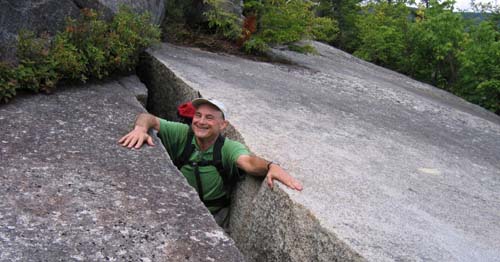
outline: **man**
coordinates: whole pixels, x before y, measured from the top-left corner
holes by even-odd
[[[221,102],[211,99],[199,98],[191,101],[196,110],[192,120],[191,128],[185,124],[165,120],[146,113],[140,114],[136,119],[134,129],[118,141],[124,147],[139,149],[145,142],[151,146],[154,146],[152,138],[148,133],[150,128],[155,129],[170,156],[186,178],[189,184],[197,190],[200,198],[214,216],[219,225],[224,226],[227,222],[230,188],[226,187],[228,179],[234,180],[238,175],[238,168],[248,174],[258,176],[266,176],[266,181],[269,187],[273,188],[273,180],[277,180],[289,187],[298,191],[302,191],[302,185],[277,164],[250,154],[246,147],[239,142],[228,139],[223,139],[220,135],[228,125],[226,108]],[[218,150],[221,154],[222,167],[215,162],[214,156]],[[217,144],[221,145],[216,149]]]

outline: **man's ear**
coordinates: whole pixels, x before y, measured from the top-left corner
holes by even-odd
[[[229,124],[230,123],[226,120],[223,120],[223,122],[221,126],[221,131],[223,131]]]

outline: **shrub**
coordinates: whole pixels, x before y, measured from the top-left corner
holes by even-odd
[[[248,52],[260,53],[266,51],[270,46],[282,44],[288,44],[305,39],[315,39],[325,41],[331,41],[335,38],[338,31],[338,27],[335,21],[329,18],[317,18],[313,11],[313,2],[302,0],[267,0],[262,2],[254,0],[245,3],[246,12],[256,12],[259,18],[258,26],[259,26],[257,33],[252,36],[249,41],[244,43],[244,49]]]
[[[139,53],[143,51],[146,47],[159,41],[160,31],[158,27],[150,24],[150,18],[149,14],[136,15],[127,6],[121,6],[118,12],[113,18],[112,23],[106,23],[103,19],[99,18],[99,14],[91,9],[84,9],[82,12],[82,19],[77,20],[73,19],[68,19],[66,30],[61,37],[71,44],[73,44],[83,57],[78,58],[75,52],[73,55],[75,60],[79,60],[86,63],[86,67],[85,74],[89,77],[95,77],[100,79],[116,71],[127,71],[132,70],[139,58]]]
[[[50,54],[57,63],[57,69],[60,74],[65,78],[71,80],[78,80],[83,82],[87,79],[86,72],[87,71],[86,66],[88,63],[87,59],[74,44],[70,42],[69,36],[65,33],[62,33],[57,35],[54,39],[53,45]]]
[[[339,30],[338,23],[334,20],[330,18],[326,17],[315,17],[313,21],[312,26],[311,32],[315,40],[321,41],[329,43],[333,42],[336,38],[339,32]]]
[[[151,20],[150,15],[146,13],[141,15],[134,14],[129,8],[122,6],[120,10],[114,18],[111,27],[111,31],[108,35],[110,52],[112,65],[113,69],[121,71],[129,71],[133,69],[137,63],[139,58],[139,54],[146,48],[151,45],[159,42],[160,35],[160,31],[159,27],[151,25],[149,21]]]
[[[90,9],[83,9],[81,19],[67,19],[65,31],[57,33],[51,41],[47,34],[37,37],[32,32],[26,31],[19,32],[17,54],[19,62],[17,67],[11,68],[4,65],[0,66],[0,101],[8,102],[15,94],[16,88],[31,90],[36,92],[40,91],[51,92],[60,79],[84,81],[89,78],[102,78],[118,71],[129,71],[133,69],[139,58],[140,52],[150,45],[159,42],[160,32],[158,27],[151,24],[149,14],[136,15],[128,7],[122,6],[111,22],[107,22],[99,17],[98,13]]]
[[[50,41],[48,35],[43,35],[38,38],[31,32],[27,31],[21,31],[18,40],[17,56],[19,59],[19,64],[15,71],[15,76],[17,80],[18,87],[36,92],[42,91],[51,92],[57,82],[62,76],[56,71],[57,63],[50,54]]]
[[[265,3],[264,12],[261,18],[261,31],[260,35],[265,42],[271,44],[278,44],[294,42],[305,38],[309,38],[307,28],[312,18],[312,13],[306,11],[310,9],[310,3],[298,0],[287,2],[283,0],[278,1],[266,1]]]
[[[297,44],[289,44],[288,47],[289,50],[300,53],[307,54],[311,53],[312,54],[318,54],[318,53],[315,48],[311,45],[307,44],[303,45]]]
[[[257,54],[262,53],[268,49],[270,47],[269,46],[262,38],[258,37],[251,37],[249,40],[244,43],[243,48],[245,52],[250,53],[255,53]]]
[[[109,74],[110,65],[111,61],[109,61],[109,38],[108,38],[110,29],[108,24],[100,18],[96,11],[89,9],[83,9],[81,19],[67,19],[67,23],[66,30],[63,37],[68,38],[69,42],[73,43],[86,59],[86,64],[85,75],[92,76],[101,79]]]
[[[223,9],[223,0],[204,0],[204,3],[210,5],[210,9],[204,13],[208,20],[208,26],[213,29],[215,29],[216,33],[223,36],[228,39],[232,40],[236,40],[240,36],[241,32],[241,26],[238,17],[234,14]]]
[[[0,63],[0,102],[7,102],[11,99],[16,95],[16,88],[17,82],[15,79],[15,73],[13,68],[3,63]]]

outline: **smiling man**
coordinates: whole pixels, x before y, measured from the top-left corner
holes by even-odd
[[[218,224],[223,227],[227,226],[229,198],[236,181],[240,175],[240,169],[248,174],[258,176],[266,176],[266,182],[272,189],[274,179],[279,181],[292,189],[302,191],[302,185],[277,164],[250,154],[247,148],[239,142],[224,138],[221,134],[228,124],[226,107],[219,100],[199,98],[191,101],[196,110],[191,125],[168,121],[145,113],[139,115],[136,120],[134,129],[118,141],[124,147],[139,149],[145,143],[154,146],[152,138],[147,132],[152,128],[157,131],[159,137],[175,164],[186,178],[189,184],[197,190],[200,198],[214,216]]]

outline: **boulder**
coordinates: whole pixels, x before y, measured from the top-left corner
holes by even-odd
[[[215,98],[227,104],[231,116],[230,121],[244,143],[257,155],[278,162],[305,185],[302,193],[291,190],[277,182],[273,190],[260,180],[249,177],[238,187],[231,212],[231,235],[248,261],[500,261],[500,182],[500,117],[449,93],[394,72],[360,60],[335,48],[319,43],[312,43],[320,55],[305,55],[283,50],[274,50],[274,55],[287,64],[274,64],[247,60],[242,58],[165,44],[149,53],[143,62],[144,71],[141,76],[149,79],[149,88],[155,92],[157,101],[179,102],[193,97],[199,92],[202,96]],[[173,117],[174,106],[169,105],[152,110]],[[171,93],[178,95],[168,100]]]
[[[125,0],[78,0],[68,1],[46,0],[36,0],[32,1],[22,0],[1,0],[0,5],[0,60],[14,61],[15,53],[16,38],[19,32],[23,29],[32,31],[38,34],[46,32],[51,35],[60,30],[64,29],[65,21],[66,17],[79,17],[81,8],[92,8],[98,10],[108,17],[118,10],[118,7],[122,4],[128,5],[134,10],[141,13],[147,11],[151,13],[152,21],[157,24],[161,24],[165,11],[165,4],[163,0],[143,0],[139,1]]]
[[[72,0],[76,5],[81,8],[91,8],[102,11],[110,16],[118,11],[121,5],[125,5],[130,7],[138,13],[150,12],[151,18],[152,22],[159,25],[162,21],[165,15],[165,0]]]
[[[30,1],[24,0],[20,1],[14,0],[1,0],[0,5],[0,60],[14,61],[15,55],[15,49],[18,33],[22,30],[29,30],[38,33],[46,32],[53,35],[57,30],[62,30],[65,23],[65,17],[77,17],[80,13],[77,5],[72,1],[40,0]]]
[[[9,104],[0,106],[0,261],[243,261],[243,257],[229,237],[217,225],[194,191],[171,162],[166,151],[156,137],[154,147],[146,146],[139,150],[123,149],[116,141],[130,130],[137,113],[146,111],[135,97],[146,95],[145,86],[133,76],[100,83],[89,84],[80,87],[68,86],[59,89],[52,95],[29,95],[19,96]]]

